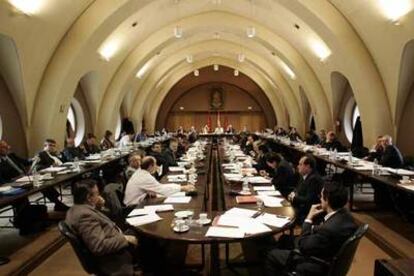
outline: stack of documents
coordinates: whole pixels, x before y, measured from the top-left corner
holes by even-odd
[[[224,178],[225,176],[226,180],[233,181],[242,181],[243,179],[243,175],[238,173],[224,173]]]
[[[256,184],[269,184],[271,183],[271,179],[268,179],[261,176],[256,176],[254,177],[249,177],[249,183]]]
[[[208,237],[213,237],[232,238],[243,238],[245,234],[243,231],[238,228],[221,227],[211,226],[208,230],[205,236]]]
[[[282,196],[280,192],[278,191],[272,190],[274,191],[257,191],[257,194],[260,196]]]
[[[175,209],[174,208],[173,205],[169,204],[164,204],[162,205],[150,205],[146,206],[143,208],[139,208],[132,210],[128,216],[128,217],[132,217],[137,216],[146,215],[157,212],[171,211]]]
[[[290,222],[290,218],[281,216],[274,215],[272,214],[265,213],[255,218],[255,221],[274,227],[281,228]]]
[[[185,174],[180,174],[176,175],[169,175],[167,176],[168,182],[186,182],[187,180],[187,178]]]
[[[275,191],[275,187],[273,186],[255,186],[253,187],[254,191]]]
[[[185,172],[185,168],[176,166],[170,166],[169,169],[170,172]]]
[[[147,224],[161,220],[163,218],[159,217],[156,213],[152,213],[150,214],[141,216],[131,217],[126,219],[126,221],[130,224],[134,226],[138,226]]]
[[[191,200],[191,196],[170,196],[165,199],[164,203],[189,203]]]
[[[285,199],[271,196],[266,196],[260,195],[255,197],[261,199],[266,207],[283,207],[282,203],[284,200]]]

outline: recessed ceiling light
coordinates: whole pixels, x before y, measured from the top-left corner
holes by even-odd
[[[119,41],[114,39],[107,42],[104,42],[104,43],[100,48],[98,51],[100,55],[104,60],[109,61],[115,54],[118,51],[119,47]]]
[[[219,69],[219,65],[218,64],[214,64],[213,67],[214,71],[218,71]]]
[[[246,34],[248,38],[252,38],[255,37],[256,33],[256,31],[255,27],[251,26],[249,26],[248,28],[247,26],[246,33]]]
[[[174,29],[174,36],[177,38],[181,38],[183,35],[183,30],[180,26],[176,26]]]
[[[322,40],[318,39],[312,39],[310,42],[310,46],[315,55],[321,60],[319,61],[324,61],[331,55],[331,51],[328,47]]]
[[[40,12],[40,10],[44,7],[45,3],[45,0],[9,0],[9,2],[14,8],[23,13],[28,15],[32,15]]]

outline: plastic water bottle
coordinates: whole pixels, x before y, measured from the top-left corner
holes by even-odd
[[[242,190],[245,192],[248,192],[249,190],[248,182],[248,178],[246,177],[244,177],[242,186]]]
[[[336,147],[333,152],[333,159],[334,161],[337,160],[337,156],[338,156]]]
[[[40,185],[39,173],[38,172],[36,166],[33,169],[32,173],[33,185],[35,187],[39,187]]]
[[[373,175],[377,175],[378,173],[378,160],[376,159],[374,159],[374,165],[373,163],[372,173]]]
[[[353,152],[349,151],[348,156],[348,161],[349,165],[352,165],[353,161],[352,153]]]

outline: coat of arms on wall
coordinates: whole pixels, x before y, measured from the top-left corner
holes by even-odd
[[[223,94],[223,88],[221,87],[214,87],[211,89],[210,98],[210,108],[213,110],[218,110],[223,109],[224,105]]]

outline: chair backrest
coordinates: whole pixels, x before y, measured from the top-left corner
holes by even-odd
[[[78,258],[83,268],[87,273],[92,274],[98,274],[99,271],[95,263],[93,254],[89,250],[83,242],[64,221],[60,221],[58,225],[59,230],[62,234],[64,236],[68,239]]]
[[[368,224],[363,224],[365,225],[360,226],[351,237],[347,239],[333,259],[330,268],[328,275],[337,276],[345,276],[347,273],[351,265],[356,251],[360,241],[363,236],[364,236],[368,229]]]
[[[110,183],[105,186],[104,190],[103,195],[105,199],[105,205],[109,210],[109,214],[107,214],[110,218],[116,222],[123,223],[124,223],[125,218],[124,213],[124,206],[122,202],[124,196],[122,184],[118,183]]]

